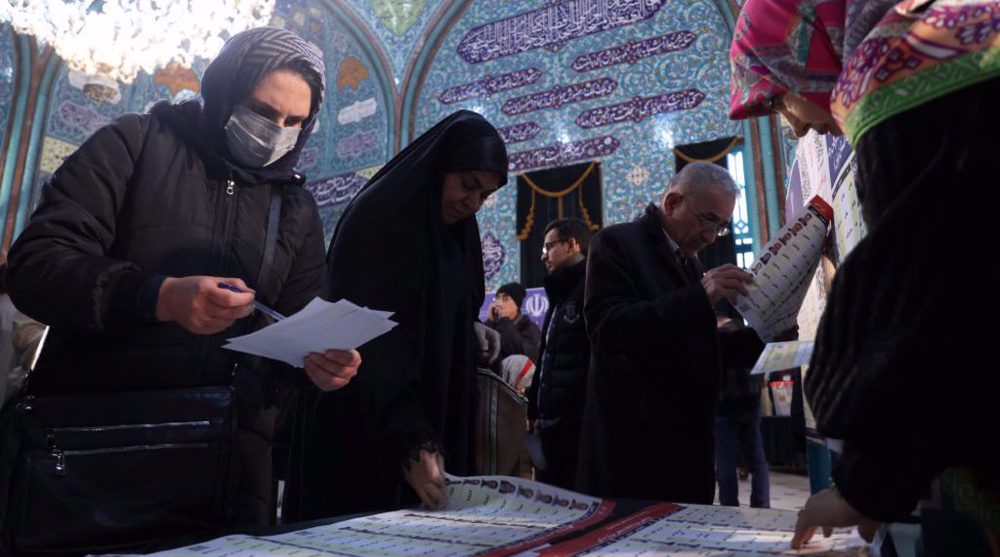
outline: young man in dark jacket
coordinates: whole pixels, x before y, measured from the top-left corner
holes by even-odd
[[[586,261],[591,231],[584,221],[574,218],[553,220],[546,226],[541,259],[549,274],[544,281],[549,304],[544,324],[539,369],[529,391],[529,420],[540,438],[545,461],[544,469],[536,462],[536,477],[539,481],[569,489],[574,487],[578,456],[578,448],[590,357],[590,349],[583,314]]]
[[[125,407],[151,389],[165,394],[164,412],[181,404],[180,391],[195,389],[232,392],[228,405],[237,425],[230,459],[201,455],[215,445],[195,444],[185,450],[121,451],[113,469],[129,473],[95,475],[79,489],[78,502],[90,506],[94,519],[74,515],[52,530],[60,505],[42,500],[49,492],[36,490],[29,494],[38,509],[48,508],[35,549],[101,552],[165,536],[195,533],[223,525],[267,523],[273,515],[271,460],[276,381],[286,380],[330,391],[347,385],[361,361],[357,352],[332,350],[306,356],[303,370],[222,349],[224,339],[257,330],[266,322],[252,312],[255,298],[289,316],[323,292],[325,278],[324,235],[316,204],[294,167],[316,119],[323,95],[325,71],[320,53],[309,43],[283,28],[257,28],[234,35],[204,73],[201,90],[203,102],[160,103],[148,114],[128,114],[99,130],[57,169],[29,223],[10,252],[9,284],[14,302],[26,313],[52,327],[28,388],[30,396],[115,394]],[[106,495],[121,492],[120,485],[134,491],[127,504]],[[207,482],[223,491],[202,494],[197,490]],[[207,459],[231,466],[199,466]],[[225,290],[219,283],[227,283],[243,292]],[[156,486],[147,482],[156,469]]]
[[[511,355],[524,355],[536,363],[538,359],[541,331],[534,322],[520,311],[522,305],[526,296],[526,289],[520,283],[507,283],[498,288],[494,301],[490,306],[489,313],[486,325],[499,333],[501,338],[499,361]]]

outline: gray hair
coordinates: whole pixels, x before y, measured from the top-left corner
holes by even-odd
[[[728,171],[724,167],[708,162],[696,161],[686,165],[671,178],[667,191],[674,191],[695,192],[702,191],[709,187],[720,187],[728,194],[738,198],[740,194],[740,189]]]

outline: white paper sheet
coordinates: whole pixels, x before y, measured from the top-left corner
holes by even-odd
[[[307,306],[295,314],[251,334],[230,338],[223,348],[279,360],[297,367],[303,367],[305,356],[312,352],[323,352],[330,349],[353,349],[391,330],[398,324],[389,318],[393,313],[363,308],[345,300],[331,303],[315,297]]]
[[[751,371],[750,374],[761,374],[795,368],[808,364],[813,351],[814,341],[799,341],[768,343],[765,347]]]
[[[859,556],[868,554],[865,542],[851,530],[837,529],[829,539],[817,534],[804,550],[791,550],[790,546],[797,514],[793,511],[697,505],[680,506],[665,504],[641,512],[599,529],[581,538],[558,544],[538,553],[543,557],[597,556],[616,557],[639,555],[646,557],[752,557],[790,555],[821,555],[829,557]]]
[[[428,555],[448,557],[513,555],[541,545],[551,538],[602,520],[610,513],[612,503],[539,483],[510,477],[490,476],[463,478],[447,476],[448,506],[442,511],[400,510],[269,537],[238,535],[153,554],[158,557],[250,557],[334,555],[361,557]]]
[[[750,270],[755,282],[748,287],[749,295],[738,297],[735,301],[736,308],[764,341],[770,341],[796,324],[796,319],[810,282],[816,270],[834,211],[822,198],[815,196],[779,232],[757,257]]]

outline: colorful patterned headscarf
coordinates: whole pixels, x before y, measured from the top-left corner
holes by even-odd
[[[730,54],[732,68],[731,83],[730,118],[739,119],[770,114],[770,99],[790,90],[829,112],[830,95],[841,69],[841,54],[844,41],[845,0],[748,0],[744,6],[736,26]]]
[[[867,131],[884,120],[947,94],[990,79],[1000,78],[1000,0],[938,0],[933,2],[908,0],[896,5],[854,51],[848,60],[833,92],[831,111],[853,145]]]

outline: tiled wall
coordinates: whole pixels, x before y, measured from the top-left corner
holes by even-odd
[[[406,73],[407,65],[423,45],[424,34],[437,10],[446,3],[442,0],[354,0],[348,3],[372,30],[389,60],[396,85],[400,84]]]
[[[318,2],[312,4],[282,0],[277,3],[272,24],[293,30],[323,49],[327,72],[327,93],[317,127],[302,155],[300,166],[310,180],[309,187],[317,197],[328,233],[332,232],[339,211],[364,182],[365,168],[379,165],[392,155],[389,134],[392,99],[380,83],[376,61],[366,53],[359,37],[348,29],[344,18],[338,18]],[[127,112],[143,112],[158,100],[180,100],[198,94],[198,81],[208,62],[203,60],[196,68],[163,68],[153,75],[141,74],[131,85],[119,85],[117,96],[105,100],[96,100],[84,92],[85,81],[74,73],[63,71],[52,93],[52,104],[46,129],[37,185],[43,182],[60,163],[98,127]]]
[[[8,26],[0,23],[0,144],[2,146],[7,129],[8,118],[13,95],[15,76],[13,34]]]
[[[506,134],[515,172],[602,158],[605,225],[630,219],[661,192],[673,169],[672,146],[746,133],[746,126],[727,121],[729,14],[726,0],[278,0],[272,24],[296,31],[322,48],[327,66],[327,101],[301,163],[319,204],[328,236],[344,206],[372,173],[402,145],[452,111],[465,107],[482,113]],[[204,62],[191,69],[173,68],[139,76],[132,85],[118,85],[116,98],[98,101],[83,91],[83,84],[62,67],[51,91],[47,121],[27,151],[38,151],[37,164],[24,170],[35,177],[32,199],[45,178],[96,128],[125,112],[142,111],[158,100],[179,100],[196,94]],[[516,187],[505,187],[479,214],[489,266],[488,287],[519,278],[519,245],[514,235]],[[9,29],[0,27],[0,125],[11,110],[14,64]]]
[[[716,5],[709,0],[615,0],[503,2],[476,0],[448,32],[426,75],[417,112],[416,128],[421,131],[457,108],[467,108],[481,113],[499,128],[524,131],[527,140],[507,143],[518,171],[602,158],[605,225],[632,219],[649,201],[657,197],[673,172],[672,146],[739,134],[738,125],[727,120],[729,32]],[[495,196],[479,217],[485,241],[499,243],[503,259],[498,272],[487,278],[492,286],[519,279],[519,243],[514,235],[516,187],[506,187]]]

